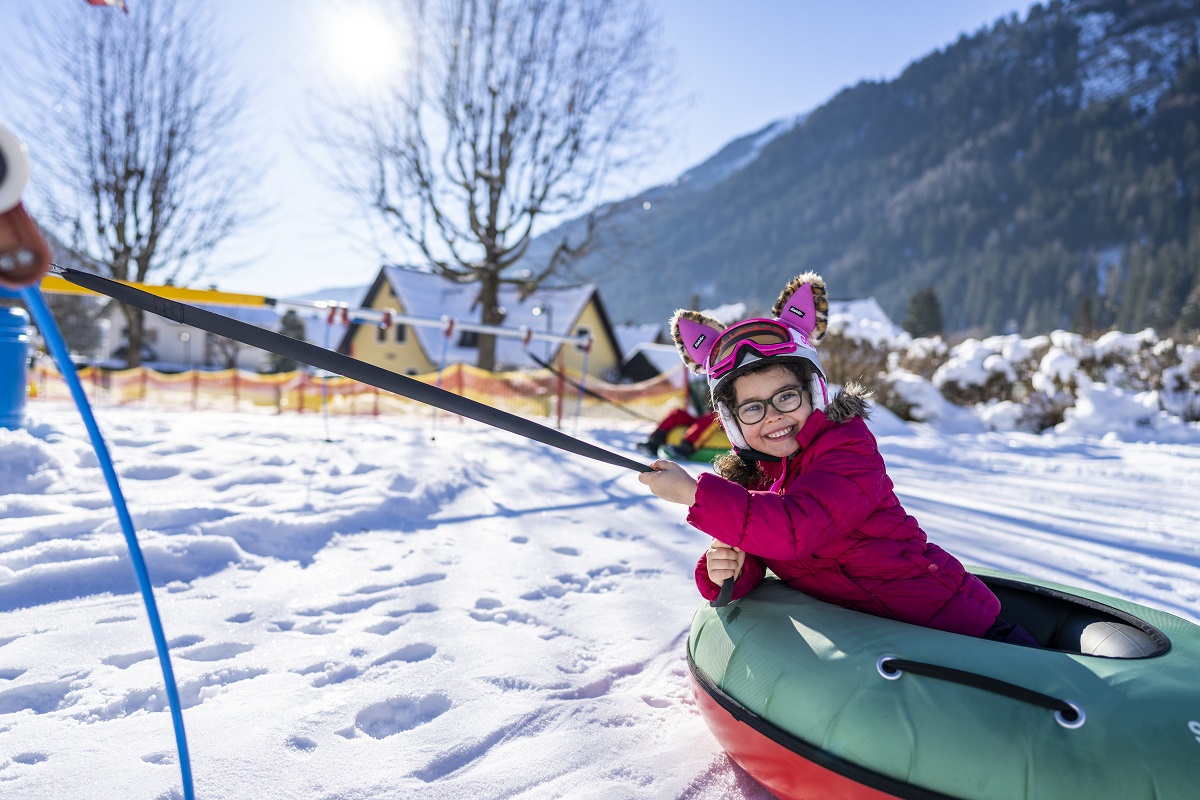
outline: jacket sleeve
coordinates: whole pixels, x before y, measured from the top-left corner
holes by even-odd
[[[861,418],[835,426],[809,444],[813,451],[801,455],[803,466],[792,465],[782,493],[751,490],[708,472],[699,478],[695,503],[690,507],[687,521],[702,532],[754,555],[773,560],[795,560],[808,557],[823,546],[858,529],[893,488],[872,435]]]
[[[762,560],[747,553],[742,570],[735,581],[731,599],[735,600],[744,596],[761,582],[765,575],[765,569]],[[697,587],[704,598],[711,601],[716,599],[719,595],[721,587],[709,578],[707,572],[707,551],[700,557],[695,570],[695,578]]]

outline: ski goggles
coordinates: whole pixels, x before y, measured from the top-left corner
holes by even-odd
[[[718,336],[708,357],[707,373],[712,380],[719,379],[739,365],[748,350],[760,358],[793,353],[797,351],[797,344],[792,338],[791,329],[777,320],[751,319],[731,326]]]

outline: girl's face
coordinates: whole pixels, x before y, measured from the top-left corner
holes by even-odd
[[[747,443],[751,448],[770,455],[785,458],[795,453],[800,448],[795,438],[813,410],[808,387],[800,386],[795,375],[785,367],[776,365],[763,370],[740,376],[734,382],[733,388],[737,407],[752,401],[758,401],[765,406],[765,416],[756,423],[748,424],[738,419],[738,423]],[[789,412],[781,412],[769,401],[780,392],[789,388],[799,390],[803,395],[803,401],[799,407]]]

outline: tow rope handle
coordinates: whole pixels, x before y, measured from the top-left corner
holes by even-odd
[[[726,579],[723,583],[719,594],[716,600],[710,602],[710,607],[726,607],[731,601],[732,594],[734,587],[735,579],[731,577]]]
[[[164,298],[117,281],[71,268],[52,265],[55,272],[67,281],[156,315],[344,376],[452,413],[588,458],[639,472],[652,472],[652,468],[626,457],[515,415],[411,378],[324,348],[184,303]]]

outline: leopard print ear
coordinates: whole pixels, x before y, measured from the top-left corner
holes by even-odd
[[[820,276],[811,272],[794,277],[783,290],[772,309],[773,315],[788,325],[802,332],[812,345],[816,345],[824,338],[828,323],[828,302],[825,284]]]
[[[685,365],[695,373],[702,374],[706,371],[704,365],[718,335],[727,327],[717,320],[698,311],[678,309],[672,317],[670,323],[671,334]]]

